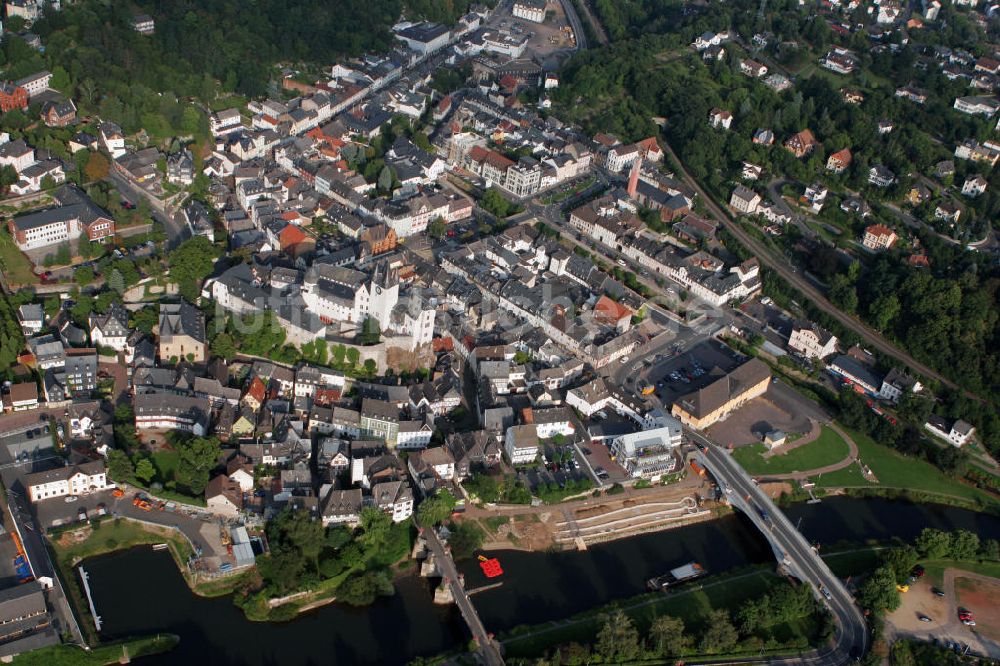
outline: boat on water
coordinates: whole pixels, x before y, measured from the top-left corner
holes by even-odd
[[[655,591],[664,590],[675,585],[705,576],[708,572],[698,562],[691,562],[671,570],[666,574],[647,580],[647,587],[651,590]]]

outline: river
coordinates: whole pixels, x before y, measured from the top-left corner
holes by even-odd
[[[86,561],[95,603],[104,623],[103,638],[163,632],[181,635],[180,647],[166,655],[142,660],[142,664],[213,663],[218,665],[379,664],[403,664],[414,656],[435,654],[468,641],[468,633],[454,608],[434,606],[428,581],[411,577],[397,581],[397,594],[362,610],[335,604],[323,607],[285,624],[249,623],[228,598],[202,599],[190,592],[168,553],[139,548]],[[597,545],[584,552],[529,553],[518,551],[497,552],[505,572],[503,586],[473,596],[485,625],[495,633],[522,624],[558,619],[616,599],[642,593],[647,579],[693,559],[715,574],[745,564],[774,561],[769,547],[747,518],[737,514],[714,521]],[[912,539],[925,527],[971,529],[983,539],[1000,537],[1000,518],[954,508],[875,499],[830,498],[817,505],[795,505],[786,512],[808,538],[824,546],[847,540],[900,538]],[[462,562],[468,589],[487,583],[474,562]]]

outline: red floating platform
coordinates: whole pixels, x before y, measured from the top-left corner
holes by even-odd
[[[504,574],[498,559],[493,558],[491,559],[487,559],[480,561],[480,567],[487,578],[494,578]]]

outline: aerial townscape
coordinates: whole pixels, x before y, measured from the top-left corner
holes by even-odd
[[[0,662],[16,664],[276,664],[771,664],[927,666],[1000,663],[1000,147],[1000,3],[975,0],[355,0],[3,0],[0,36]]]

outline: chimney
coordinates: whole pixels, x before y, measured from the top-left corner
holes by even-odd
[[[636,196],[637,185],[641,166],[642,158],[638,157],[633,163],[628,182],[627,192],[630,197],[634,199]]]

